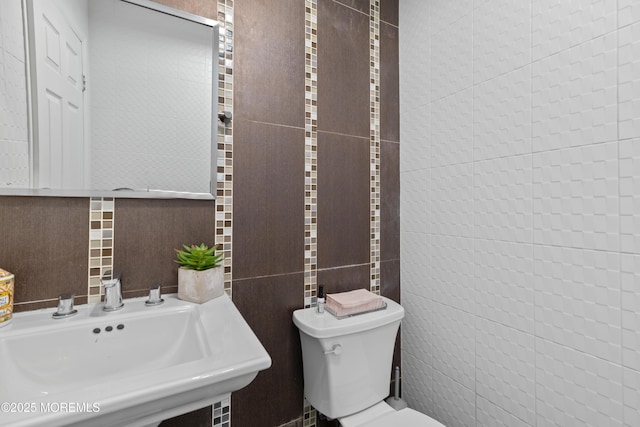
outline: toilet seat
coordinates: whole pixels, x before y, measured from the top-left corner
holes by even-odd
[[[366,425],[366,427],[445,427],[445,426],[432,418],[424,414],[408,408],[406,408],[386,415]]]
[[[340,424],[344,427],[446,427],[432,418],[424,414],[408,408],[396,411],[384,401],[355,414],[345,417],[339,419]]]

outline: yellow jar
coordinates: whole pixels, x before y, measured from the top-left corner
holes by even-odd
[[[14,288],[14,275],[4,270],[0,269],[0,327],[6,326],[11,321],[13,310]]]

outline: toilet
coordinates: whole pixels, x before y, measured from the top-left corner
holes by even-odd
[[[445,427],[440,423],[424,414],[407,408],[396,411],[383,400],[389,395],[389,383],[395,340],[400,323],[404,315],[404,308],[392,300],[383,297],[386,309],[338,319],[328,312],[320,314],[313,308],[296,310],[293,314],[293,321],[299,330],[302,348],[305,397],[314,408],[329,418],[338,420],[343,427]]]

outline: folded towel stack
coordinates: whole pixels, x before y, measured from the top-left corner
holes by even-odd
[[[327,294],[326,299],[326,308],[333,314],[338,317],[343,317],[383,308],[385,304],[382,298],[378,295],[372,293],[364,289],[356,289],[358,290],[333,294]]]

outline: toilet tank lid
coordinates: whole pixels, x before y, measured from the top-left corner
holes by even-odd
[[[316,313],[315,307],[296,310],[293,314],[293,321],[299,330],[310,336],[317,338],[327,338],[345,335],[371,329],[391,323],[400,320],[404,317],[404,310],[402,306],[390,299],[383,297],[384,302],[388,305],[386,309],[345,318],[338,319],[328,312],[321,314]]]

